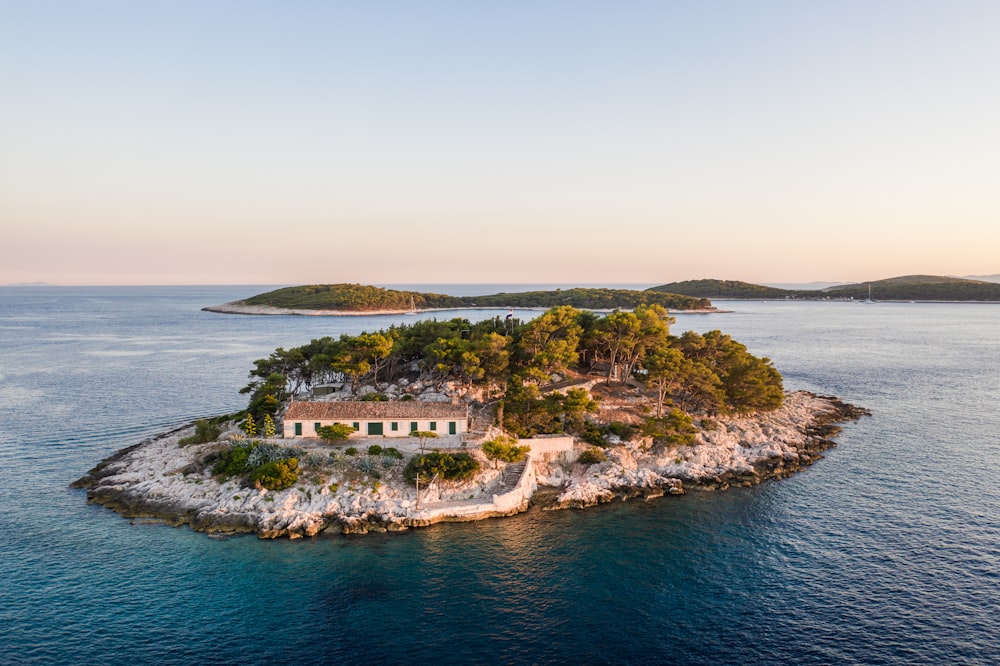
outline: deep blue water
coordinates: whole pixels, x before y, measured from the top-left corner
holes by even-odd
[[[200,312],[200,308],[263,291],[257,287],[0,288],[0,663],[172,664],[371,663],[879,663],[1000,663],[1000,305],[973,305],[722,302],[731,314],[679,316],[674,331],[721,329],[776,362],[789,387],[830,393],[873,410],[875,416],[846,426],[838,447],[804,473],[759,487],[608,506],[581,512],[533,512],[510,519],[438,526],[403,534],[264,541],[249,536],[217,540],[185,529],[130,521],[86,501],[69,483],[112,452],[193,417],[237,410],[252,360],[319,336],[375,329],[413,317],[318,318],[229,316]]]

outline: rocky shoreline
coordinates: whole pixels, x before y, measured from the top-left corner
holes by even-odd
[[[263,538],[312,536],[323,531],[350,533],[399,531],[440,522],[476,520],[517,514],[536,504],[548,509],[581,508],[621,499],[681,494],[687,489],[719,489],[755,485],[769,479],[786,477],[819,459],[841,429],[837,424],[869,414],[834,397],[795,392],[787,394],[784,406],[773,412],[743,417],[721,417],[705,423],[690,446],[662,448],[641,441],[616,444],[606,449],[607,461],[587,466],[577,462],[580,452],[589,447],[566,438],[520,441],[532,447],[527,462],[518,467],[486,461],[477,477],[465,483],[422,489],[419,502],[414,488],[402,480],[402,461],[368,460],[362,470],[358,461],[316,441],[303,444],[303,473],[294,487],[280,491],[244,487],[237,478],[223,481],[213,478],[205,461],[226,442],[180,446],[179,440],[193,431],[191,427],[180,428],[118,451],[71,485],[86,490],[88,501],[100,504],[130,518],[148,518],[209,533],[254,533]]]

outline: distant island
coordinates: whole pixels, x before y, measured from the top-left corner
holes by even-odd
[[[687,488],[724,489],[787,476],[818,459],[839,430],[836,423],[868,414],[833,397],[784,390],[781,376],[768,359],[751,355],[746,347],[721,332],[670,334],[671,319],[661,305],[639,305],[631,311],[597,312],[559,305],[526,322],[419,319],[376,332],[323,338],[255,360],[245,392],[250,400],[242,413],[196,422],[116,453],[72,485],[86,489],[88,498],[130,517],[150,517],[212,533],[251,532],[263,538],[312,536],[322,531],[349,533],[403,530],[443,521],[463,521],[513,515],[537,504],[549,509],[582,508],[618,499],[683,494]]]
[[[651,291],[714,299],[782,300],[862,300],[952,302],[1000,302],[1000,283],[986,281],[942,276],[910,275],[862,283],[834,286],[818,290],[800,290],[784,289],[737,281],[709,279],[674,282],[650,288]]]
[[[575,288],[459,297],[442,294],[390,289],[360,284],[324,284],[288,287],[256,295],[239,301],[202,308],[206,311],[234,314],[298,314],[302,315],[387,314],[423,311],[480,308],[546,308],[563,305],[593,310],[632,309],[641,305],[656,305],[675,311],[710,311],[714,309],[708,298],[668,293],[663,291],[593,288]]]

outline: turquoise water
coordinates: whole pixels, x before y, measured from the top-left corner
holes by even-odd
[[[838,447],[801,475],[755,488],[611,505],[580,512],[534,512],[504,520],[437,526],[402,534],[264,542],[252,537],[216,539],[186,529],[130,521],[86,501],[69,483],[110,453],[192,417],[237,410],[253,358],[321,336],[379,328],[414,317],[317,318],[228,316],[201,312],[199,308],[263,291],[258,287],[70,288],[0,288],[0,663],[118,664],[345,663],[997,663],[1000,659],[1000,305],[799,303],[721,303],[731,314],[679,316],[675,330],[720,328],[775,362],[789,387],[831,393],[873,410],[873,417],[846,426]]]

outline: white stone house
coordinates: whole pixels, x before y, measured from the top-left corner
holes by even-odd
[[[353,427],[357,437],[409,437],[412,431],[431,431],[442,435],[459,435],[468,431],[469,424],[468,406],[445,403],[410,401],[342,401],[320,402],[297,401],[290,404],[283,420],[283,436],[287,438],[318,437],[316,432],[319,427],[340,423]]]

